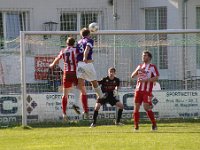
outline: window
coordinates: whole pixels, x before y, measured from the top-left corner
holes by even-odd
[[[73,13],[65,14],[66,13],[62,14],[61,13],[60,20],[60,27],[61,31],[76,31],[77,29],[77,14]]]
[[[27,12],[22,12],[11,11],[7,12],[0,12],[0,43],[1,49],[10,48],[16,47],[17,46],[15,42],[14,42],[17,37],[19,37],[20,31],[24,31],[27,30]],[[18,45],[19,47],[19,44]]]
[[[196,61],[197,69],[200,69],[200,44],[197,44],[196,47]],[[200,29],[200,7],[197,7],[196,10],[196,28],[199,29]],[[200,35],[198,33],[197,38],[200,39]]]
[[[8,40],[12,40],[19,36],[20,31],[22,31],[26,28],[25,27],[23,16],[23,13],[10,12],[6,14],[6,39]]]
[[[88,27],[89,24],[93,22],[98,22],[98,15],[99,14],[95,13],[89,12],[91,13],[82,13],[81,16],[81,28],[86,27]]]
[[[60,30],[63,31],[78,31],[84,27],[88,27],[89,24],[93,22],[98,22],[100,26],[100,23],[98,19],[101,13],[100,11],[85,11],[69,12],[61,10],[60,19]],[[65,42],[68,36],[69,35],[64,35],[66,36],[61,36],[61,47],[66,47]],[[97,40],[97,35],[93,35],[92,37],[96,42]],[[75,39],[78,37],[74,37]]]
[[[61,12],[60,19],[60,30],[63,31],[77,31],[84,27],[87,27],[90,23],[94,22],[98,22],[99,24],[98,20],[98,17],[100,13],[98,12],[85,11],[81,12],[76,12],[70,13],[72,12],[67,12],[63,11],[65,12]]]
[[[159,66],[160,69],[168,69],[168,57],[167,46],[160,44],[162,41],[166,41],[167,39],[167,35],[165,34],[157,34],[153,35],[146,35],[145,37],[145,41],[146,39],[147,43],[154,43],[154,45],[152,46],[148,46],[147,44],[146,49],[147,49],[151,51],[153,55],[152,63],[153,63]],[[145,29],[148,30],[158,30],[167,29],[167,8],[163,7],[158,7],[160,8],[146,8],[145,11]]]

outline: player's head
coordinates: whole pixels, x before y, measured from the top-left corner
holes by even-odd
[[[150,62],[152,58],[152,54],[148,51],[144,51],[142,54],[142,61],[146,63]]]
[[[116,73],[116,69],[113,67],[112,67],[108,69],[108,76],[112,78],[115,77]]]
[[[80,30],[80,34],[82,37],[86,37],[90,36],[90,30],[88,28],[84,28]]]
[[[67,46],[74,46],[75,43],[75,39],[72,37],[68,37],[66,41]]]

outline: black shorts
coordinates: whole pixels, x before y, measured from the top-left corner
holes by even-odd
[[[119,101],[120,100],[116,99],[117,98],[112,95],[109,95],[105,98],[97,99],[97,103],[101,103],[99,104],[103,105],[108,103],[112,106],[116,105],[117,101],[118,103]]]

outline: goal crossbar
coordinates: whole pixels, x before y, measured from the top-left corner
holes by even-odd
[[[121,35],[121,34],[125,35],[129,35],[144,34],[176,34],[193,33],[200,33],[200,29],[169,29],[167,30],[100,30],[97,32],[92,33],[92,34],[105,35]],[[22,34],[35,35],[41,34],[48,35],[58,35],[73,34],[77,34],[78,36],[79,32],[77,31],[22,31],[21,30]]]

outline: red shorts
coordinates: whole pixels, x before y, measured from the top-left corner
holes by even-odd
[[[73,86],[73,85],[76,86],[77,86],[78,82],[77,75],[76,77],[76,72],[74,71],[70,71],[72,72],[65,72],[63,76],[63,84],[64,88],[69,88]]]
[[[152,93],[147,92],[143,91],[136,91],[135,94],[134,99],[135,103],[139,103],[141,106],[142,102],[145,103],[149,103],[150,105],[152,98]]]

